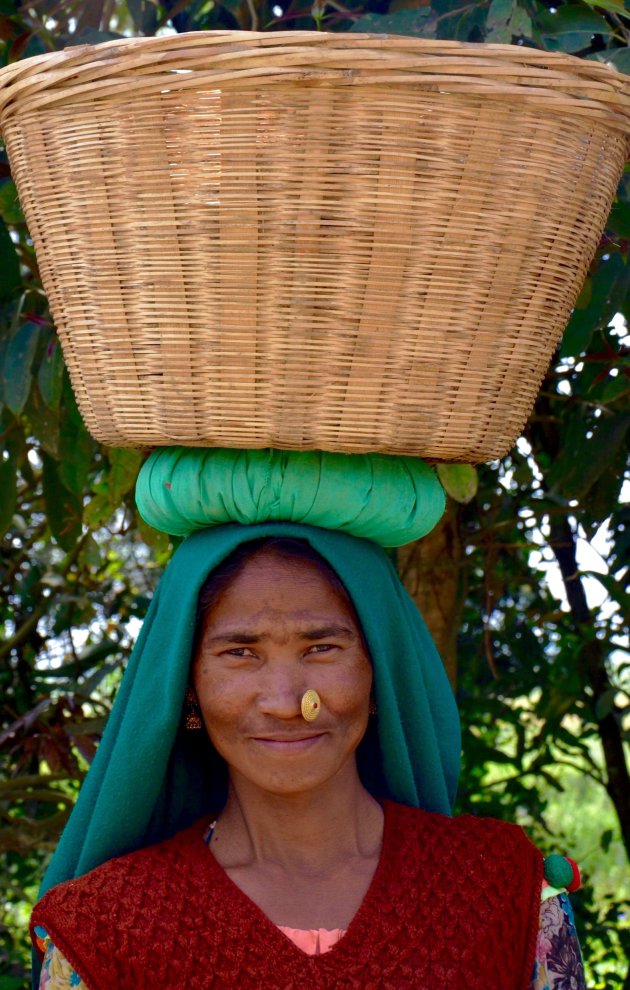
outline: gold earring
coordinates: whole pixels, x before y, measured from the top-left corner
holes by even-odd
[[[189,687],[186,692],[185,701],[185,726],[188,731],[197,731],[201,730],[203,726],[199,704],[193,690]]]
[[[321,708],[321,701],[317,692],[313,689],[308,689],[304,694],[301,700],[301,712],[304,719],[309,722],[314,721],[319,715]]]

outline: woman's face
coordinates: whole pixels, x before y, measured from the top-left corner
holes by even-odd
[[[211,742],[226,761],[235,782],[241,777],[265,791],[285,795],[305,792],[334,778],[354,763],[354,754],[368,723],[372,671],[353,609],[316,566],[308,561],[289,560],[268,552],[252,557],[208,612],[193,670],[193,683]],[[321,699],[320,716],[313,722],[306,722],[301,713],[301,697],[308,688],[316,689]]]

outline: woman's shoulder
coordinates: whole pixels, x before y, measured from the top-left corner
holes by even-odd
[[[181,915],[185,903],[195,896],[199,902],[199,888],[205,880],[213,881],[206,865],[213,860],[203,840],[208,823],[206,818],[162,841],[111,859],[80,877],[52,887],[35,905],[30,920],[31,939],[41,956],[44,946],[38,933],[42,930],[75,969],[82,974],[88,986],[92,985],[89,973],[81,968],[99,945],[100,958],[111,953],[113,939],[137,948],[143,941],[147,932],[154,932],[156,939],[162,928]],[[119,985],[110,981],[107,986]]]
[[[174,875],[196,857],[207,855],[207,850],[203,842],[203,835],[208,823],[207,816],[166,839],[110,859],[79,877],[65,881],[51,888],[37,904],[35,914],[42,905],[46,910],[63,905],[65,910],[71,902],[83,902],[87,898],[100,901],[104,898],[119,896],[121,891],[144,882],[150,878],[153,885],[165,874]]]
[[[528,851],[542,861],[542,856],[520,826],[490,817],[467,814],[449,816],[442,813],[423,810],[391,801],[384,802],[386,814],[399,836],[405,835],[411,840],[418,839],[424,842],[432,840],[445,841],[451,847],[462,844],[475,848],[482,852],[497,852],[501,850],[507,855]]]

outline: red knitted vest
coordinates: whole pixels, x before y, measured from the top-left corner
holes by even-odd
[[[204,821],[158,845],[110,861],[81,878],[64,883],[50,890],[34,909],[31,926],[42,925],[91,990],[204,990],[218,988],[289,990],[305,987],[321,990],[399,990],[528,990],[533,970],[542,884],[542,857],[519,828],[495,820],[463,816],[452,819],[386,802],[382,855],[370,888],[347,933],[327,954],[309,957],[294,945],[229,878],[203,842]]]

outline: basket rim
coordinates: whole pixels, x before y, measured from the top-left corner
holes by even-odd
[[[611,65],[566,54],[514,45],[445,41],[402,35],[307,31],[198,31],[171,35],[114,39],[96,44],[69,46],[62,50],[28,57],[0,69],[0,123],[19,113],[99,99],[129,100],[131,86],[137,97],[162,92],[167,79],[169,91],[185,90],[200,85],[215,87],[247,87],[299,81],[313,84],[358,85],[414,85],[420,88],[485,96],[544,101],[552,108],[604,117],[611,126],[630,134],[630,77]]]

